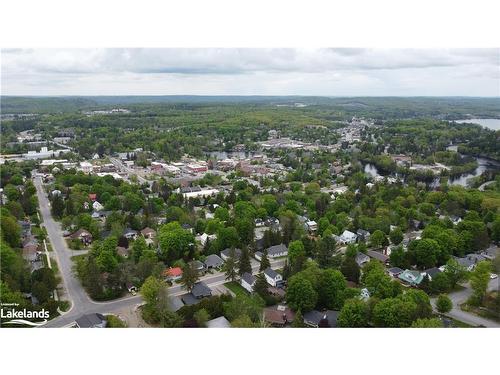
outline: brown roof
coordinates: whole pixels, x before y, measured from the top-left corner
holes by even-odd
[[[287,323],[291,323],[295,317],[295,313],[289,308],[284,306],[276,305],[277,306],[272,306],[264,309],[264,320],[272,324],[280,325],[284,325]]]
[[[145,236],[151,234],[156,235],[156,231],[155,230],[148,227],[145,228],[141,230],[141,234]]]
[[[116,247],[117,254],[121,256],[126,257],[128,256],[130,252],[129,249],[119,246]]]
[[[92,238],[92,234],[88,231],[85,229],[80,229],[78,230],[69,236],[69,237],[75,239],[73,238],[78,238],[82,236],[87,237],[88,237]]]

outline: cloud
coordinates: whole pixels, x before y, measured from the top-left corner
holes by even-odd
[[[58,49],[2,50],[2,94],[70,95],[87,94],[190,94],[194,93],[213,94],[243,94],[374,95],[475,95],[498,96],[500,49],[227,49]]]

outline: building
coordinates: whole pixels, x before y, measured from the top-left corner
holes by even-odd
[[[266,280],[268,284],[274,287],[278,287],[282,285],[283,284],[283,280],[282,275],[281,275],[269,267],[265,270],[264,271],[264,275]]]
[[[240,282],[241,286],[246,289],[249,293],[253,293],[254,289],[253,289],[257,280],[255,276],[247,272],[245,272],[241,277]]]
[[[421,283],[423,279],[423,275],[418,271],[410,270],[405,270],[400,274],[398,275],[398,279],[402,281],[402,282],[411,286],[417,286]]]
[[[283,257],[288,255],[288,250],[287,246],[283,244],[278,244],[280,245],[275,245],[270,247],[267,249],[268,257],[269,258],[274,258]]]
[[[220,316],[220,317],[207,321],[206,326],[208,328],[230,328],[231,326],[230,322],[223,316]]]
[[[84,245],[88,245],[92,243],[93,237],[91,233],[85,229],[80,229],[78,230],[69,236],[69,238],[74,239],[79,239]]]
[[[230,258],[232,249],[228,248],[227,248],[221,252],[221,258],[225,261],[226,261]],[[238,261],[241,256],[242,251],[238,248],[235,248],[234,251],[235,261]]]
[[[188,164],[186,167],[189,172],[194,173],[201,173],[209,171],[207,165],[203,165],[195,163],[191,163],[193,164]]]
[[[183,272],[181,268],[179,267],[175,267],[173,268],[169,268],[164,270],[163,272],[163,276],[166,281],[173,281],[180,280],[182,276]]]
[[[364,253],[358,252],[356,255],[355,260],[359,267],[362,267],[364,264],[369,262],[370,261],[370,257]]]
[[[357,235],[354,233],[347,230],[344,230],[344,231],[339,238],[339,241],[344,244],[350,244],[355,243],[357,239]]]
[[[107,324],[107,321],[104,315],[97,313],[90,313],[92,314],[87,314],[82,316],[75,321],[77,327],[80,328],[105,328]]]
[[[319,328],[332,328],[337,326],[337,322],[339,311],[328,310],[320,312],[321,311],[313,310],[304,314],[304,323],[310,327]]]
[[[188,263],[188,264],[193,270],[197,271],[198,275],[203,275],[206,271],[206,269],[205,264],[198,260],[194,260]]]
[[[219,269],[223,266],[224,262],[222,258],[215,254],[210,254],[212,255],[207,256],[204,262],[206,270],[207,269]]]
[[[307,221],[306,224],[308,231],[312,233],[316,232],[318,229],[318,225],[315,221],[309,220],[311,221]]]
[[[264,308],[264,321],[275,327],[282,327],[288,324],[291,324],[295,318],[295,313],[288,307],[284,305],[275,305]]]
[[[156,235],[156,231],[155,230],[148,227],[147,227],[143,229],[142,228],[141,233],[144,238],[151,239],[155,239]]]
[[[358,237],[358,240],[366,242],[369,240],[370,236],[370,232],[363,229],[358,229],[356,233]]]

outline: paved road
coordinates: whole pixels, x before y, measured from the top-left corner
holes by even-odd
[[[500,328],[500,324],[499,323],[462,310],[459,305],[466,301],[472,293],[469,284],[465,284],[465,289],[455,292],[448,294],[453,304],[452,310],[448,313],[446,315],[461,321],[468,324],[475,326],[480,326]],[[490,281],[488,288],[488,290],[500,290],[500,279],[497,278]],[[435,297],[431,301],[434,307],[436,299]]]
[[[120,160],[116,158],[110,157],[109,158],[109,159],[114,166],[119,170],[127,173],[130,175],[134,175],[138,178],[137,179],[140,184],[151,184],[153,183],[147,180],[143,177],[135,170],[134,169],[127,166]]]
[[[493,181],[489,181],[484,183],[478,187],[479,192],[480,191],[484,191],[487,186],[491,184],[495,183],[495,180],[491,180]]]
[[[53,253],[55,256],[63,282],[63,292],[60,298],[68,300],[72,303],[70,310],[64,314],[48,322],[44,327],[64,327],[70,325],[83,314],[94,313],[109,314],[142,303],[142,298],[140,295],[130,296],[115,300],[106,302],[98,302],[94,301],[89,297],[78,279],[74,274],[72,270],[73,263],[71,257],[77,254],[85,253],[85,251],[76,252],[68,248],[62,234],[60,224],[55,221],[52,217],[48,203],[48,200],[43,190],[41,178],[37,177],[34,182],[36,189],[44,224],[47,229],[48,237],[52,245]],[[226,282],[224,273],[219,272],[212,274],[207,274],[199,279],[203,281],[210,287],[220,285]],[[182,295],[187,292],[179,285],[175,285],[169,288],[169,295],[174,296]],[[276,260],[271,260],[271,267],[274,269],[282,268],[285,263],[285,259],[278,259]],[[257,273],[259,268],[259,263],[253,259],[251,260],[253,273]]]

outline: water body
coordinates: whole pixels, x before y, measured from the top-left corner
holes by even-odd
[[[474,123],[493,130],[500,130],[500,119],[467,119],[463,120],[459,120],[455,121],[457,123]]]

